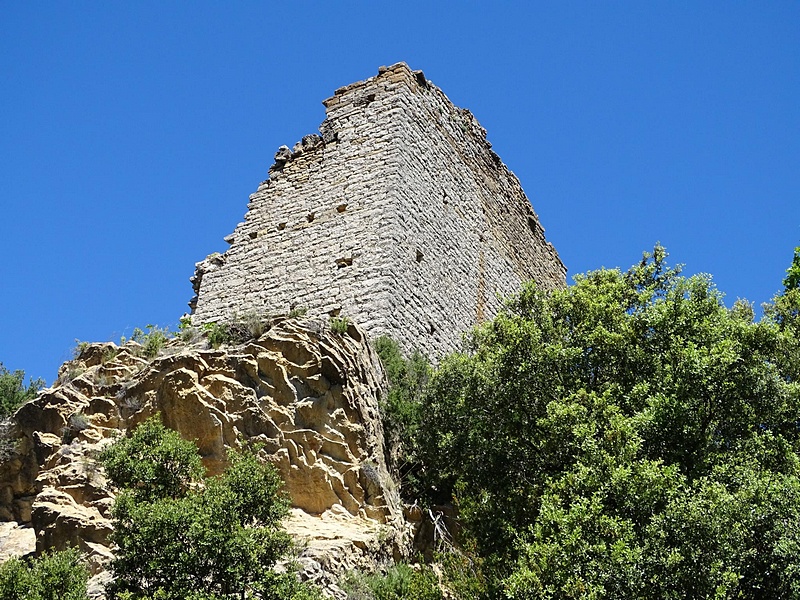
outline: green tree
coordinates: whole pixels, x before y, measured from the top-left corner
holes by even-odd
[[[795,248],[792,264],[787,271],[787,277],[783,280],[784,290],[776,296],[771,304],[764,305],[765,316],[779,327],[783,335],[780,336],[776,359],[777,367],[782,375],[789,381],[800,382],[800,247]]]
[[[21,405],[35,397],[38,392],[46,385],[42,379],[30,380],[26,387],[24,381],[25,376],[24,371],[18,370],[11,372],[0,362],[0,418],[8,416],[14,413]]]
[[[14,557],[0,566],[0,600],[87,600],[87,586],[88,572],[79,552],[73,548],[64,551],[45,554],[27,563]]]
[[[191,486],[202,480],[204,473],[204,469],[195,444],[182,439],[179,433],[165,427],[157,416],[140,424],[129,437],[120,438],[101,453],[100,457],[107,474],[116,487],[128,490],[134,501],[143,502],[161,499],[175,499],[185,496]]]
[[[800,245],[794,249],[793,261],[787,271],[787,276],[783,279],[783,284],[786,291],[792,290],[800,288]]]
[[[292,573],[277,574],[272,568],[279,559],[285,557],[291,545],[289,537],[281,528],[281,519],[288,513],[288,501],[280,492],[282,481],[272,466],[263,463],[250,451],[229,453],[230,466],[221,476],[199,481],[197,451],[193,444],[180,439],[177,433],[166,429],[154,418],[140,425],[129,439],[116,442],[102,457],[112,481],[123,489],[116,499],[112,512],[114,525],[112,539],[117,548],[112,568],[115,576],[111,597],[125,599],[182,600],[186,598],[217,600],[238,598],[297,599],[308,597],[309,589],[298,582]]]
[[[409,359],[404,358],[396,341],[386,336],[381,336],[375,342],[375,348],[380,358],[385,371],[389,387],[387,397],[381,401],[380,406],[387,445],[391,450],[390,462],[396,470],[402,483],[401,492],[406,500],[412,501],[418,499],[424,491],[419,484],[421,464],[419,460],[419,450],[417,444],[422,416],[422,400],[432,370],[427,359],[418,351],[414,351]]]
[[[459,509],[465,535],[473,539],[492,581],[489,596],[517,598],[795,598],[800,596],[800,500],[797,495],[800,472],[800,389],[797,377],[797,318],[790,292],[778,298],[760,322],[754,322],[752,307],[740,301],[728,310],[708,276],[681,277],[679,270],[667,266],[665,249],[658,247],[629,271],[601,270],[576,277],[574,286],[547,294],[528,284],[495,319],[475,332],[470,352],[447,357],[433,377],[424,404],[419,444],[429,477],[426,484],[452,496]]]

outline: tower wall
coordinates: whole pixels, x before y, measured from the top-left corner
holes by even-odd
[[[564,286],[566,269],[551,246],[516,177],[505,167],[486,140],[486,132],[469,112],[456,107],[421,74],[401,63],[381,70],[376,77],[341,88],[325,102],[327,118],[320,127],[321,136],[307,136],[292,149],[281,148],[268,178],[251,197],[244,222],[226,239],[231,245],[227,252],[197,264],[193,322],[200,323],[223,320],[249,312],[277,314],[303,307],[313,313],[341,314],[359,323],[372,335],[390,334],[407,351],[417,347],[433,359],[458,347],[464,331],[496,314],[504,297],[516,291],[524,280],[532,279],[545,288]]]

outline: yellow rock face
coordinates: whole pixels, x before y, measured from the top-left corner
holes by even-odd
[[[342,568],[364,562],[366,552],[390,558],[403,550],[407,535],[397,488],[387,470],[378,401],[386,391],[381,364],[359,328],[351,325],[345,334],[334,333],[326,320],[276,319],[264,334],[241,345],[211,349],[202,337],[189,344],[173,338],[155,359],[144,359],[139,344],[92,344],[61,368],[58,382],[16,413],[8,435],[15,449],[0,467],[0,520],[30,523],[36,535],[37,551],[76,544],[93,557],[97,572],[108,557],[108,537],[113,493],[93,455],[116,435],[124,434],[158,412],[163,422],[197,444],[209,475],[217,474],[226,467],[226,449],[246,441],[261,443],[263,456],[278,467],[293,505],[293,518],[288,521],[288,530],[305,541],[308,561],[319,563],[325,546],[345,547],[359,556],[350,560],[343,554],[334,562]],[[309,523],[319,523],[319,537]]]

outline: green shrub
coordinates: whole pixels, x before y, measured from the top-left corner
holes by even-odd
[[[271,327],[271,320],[269,316],[251,312],[240,316],[236,316],[229,321],[221,322],[205,323],[202,327],[212,348],[216,349],[225,344],[241,344],[259,337]]]
[[[87,600],[88,571],[77,549],[68,549],[63,551],[45,554],[27,563],[17,558],[13,558],[0,565],[0,600]]]
[[[18,558],[14,557],[0,565],[0,600],[25,600],[30,596],[31,588],[33,584],[31,569],[27,564]]]
[[[330,326],[332,331],[337,334],[342,335],[346,334],[350,323],[349,319],[346,317],[332,317],[330,320]]]
[[[59,382],[63,383],[70,382],[79,377],[85,373],[87,369],[83,364],[67,363],[65,365],[69,365],[59,378]]]
[[[787,291],[800,288],[800,247],[796,247],[794,250],[793,259],[790,266],[787,270],[787,274],[783,281],[785,291]]]
[[[101,364],[105,365],[111,362],[115,359],[119,352],[119,348],[115,346],[110,347],[103,351],[101,358]]]
[[[182,342],[189,344],[197,340],[200,336],[200,330],[192,324],[191,317],[187,316],[183,316],[179,321],[178,328],[178,336]]]
[[[136,342],[142,346],[142,354],[148,358],[154,358],[158,355],[172,335],[169,331],[167,327],[161,328],[155,325],[147,324],[146,331],[139,328],[134,328],[131,338],[132,341]]]
[[[403,358],[398,343],[385,335],[375,340],[375,347],[386,373],[389,387],[388,396],[380,402],[380,406],[384,428],[388,443],[388,447],[392,448],[391,461],[401,478],[401,492],[406,500],[415,500],[421,498],[424,494],[420,481],[422,465],[419,461],[419,448],[417,440],[421,425],[421,414],[422,401],[431,373],[430,364],[420,352],[414,351],[410,359]]]
[[[219,348],[221,345],[230,343],[234,338],[228,324],[219,322],[205,323],[202,328],[206,333],[208,341],[211,347],[215,349]]]
[[[202,480],[204,470],[195,443],[182,439],[179,433],[164,426],[157,415],[143,422],[126,437],[117,440],[102,451],[99,456],[109,478],[118,488],[131,489],[136,501],[145,501],[160,498],[176,498],[186,494],[191,485]]]
[[[84,351],[89,347],[90,343],[86,341],[82,341],[78,339],[75,339],[75,346],[72,350],[72,355],[73,359],[79,358]]]
[[[443,583],[450,592],[452,597],[458,600],[484,600],[487,596],[487,588],[485,579],[481,569],[480,560],[472,555],[472,553],[467,553],[462,550],[451,549],[448,551],[435,554],[434,559],[441,566]]]
[[[305,316],[308,310],[306,307],[295,307],[291,309],[288,314],[288,317],[293,318],[299,318]]]
[[[341,584],[347,595],[348,600],[443,600],[443,594],[436,575],[430,567],[425,565],[418,565],[414,568],[403,563],[392,566],[385,574],[367,574],[355,572],[349,572]]]
[[[278,560],[285,557],[291,546],[290,538],[281,528],[281,519],[288,513],[289,501],[281,492],[282,482],[274,467],[258,460],[255,451],[229,452],[229,468],[219,477],[201,479],[200,459],[195,446],[161,425],[156,417],[140,425],[129,438],[118,440],[100,456],[113,484],[124,489],[117,495],[112,511],[114,530],[111,538],[117,548],[112,566],[115,578],[110,590],[112,598],[119,600],[226,600],[236,598],[260,598],[274,600],[309,600],[315,596],[307,585],[301,584],[292,572],[277,573],[273,568]]]
[[[45,387],[45,382],[41,379],[34,380],[30,379],[26,387],[24,383],[25,371],[19,370],[11,372],[0,363],[0,418],[8,416],[12,414],[23,404],[28,401],[33,399],[40,390]]]

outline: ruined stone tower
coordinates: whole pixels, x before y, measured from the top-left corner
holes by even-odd
[[[496,314],[504,297],[516,291],[524,280],[532,279],[547,289],[565,285],[566,269],[550,243],[518,181],[491,149],[486,133],[468,110],[458,108],[422,74],[402,63],[379,69],[378,76],[340,88],[324,102],[327,116],[318,135],[305,136],[293,149],[281,147],[267,178],[250,197],[246,217],[226,239],[231,248],[199,263],[193,282],[197,295],[191,302],[194,324],[225,320],[250,312],[278,314],[302,307],[312,314],[341,315],[357,322],[373,336],[389,334],[407,351],[418,348],[433,359],[459,347],[463,331]]]

